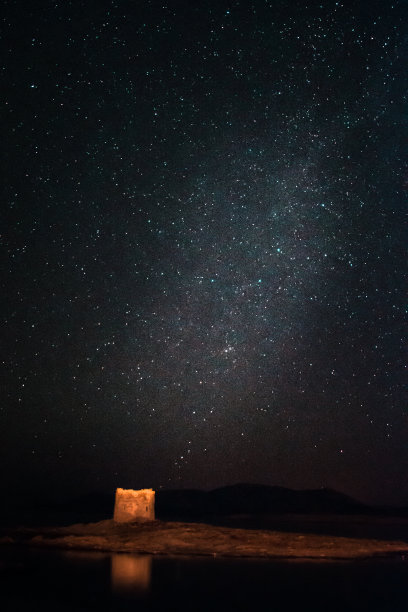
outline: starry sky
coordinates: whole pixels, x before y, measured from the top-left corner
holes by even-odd
[[[408,5],[406,1],[264,0],[48,0],[4,0],[1,21],[1,323],[0,484],[11,494],[60,496],[122,487],[211,488],[242,481],[299,488],[332,487],[369,503],[408,504],[408,421],[406,385],[407,189],[407,115]]]

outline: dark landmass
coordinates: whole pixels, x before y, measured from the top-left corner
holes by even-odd
[[[307,515],[311,517],[319,515],[358,515],[408,518],[408,509],[397,508],[372,507],[355,500],[348,496],[327,488],[312,490],[294,490],[286,488],[252,484],[235,484],[210,491],[194,490],[156,490],[156,517],[163,520],[200,521],[215,523],[229,521],[231,516],[244,516],[251,515],[251,521],[246,517],[246,526],[261,521],[265,522],[264,516],[268,516],[268,521],[279,515]],[[4,525],[15,526],[20,524],[29,525],[45,524],[50,525],[61,525],[82,522],[92,522],[110,519],[113,515],[114,499],[114,492],[109,494],[95,493],[57,503],[18,503],[14,507],[4,506],[0,522]]]
[[[354,514],[366,510],[367,506],[345,495],[329,489],[307,490],[298,491],[286,488],[251,484],[239,484],[220,488],[207,492],[196,490],[171,490],[158,492],[156,506],[158,515],[169,517],[188,516],[192,518],[199,518],[205,516],[222,516],[238,514],[249,514],[318,513]]]
[[[199,523],[189,523],[158,521],[140,521],[126,524],[115,523],[112,519],[96,523],[72,525],[64,527],[22,528],[12,529],[0,537],[0,544],[9,545],[27,545],[33,547],[53,548],[95,551],[128,552],[143,554],[175,556],[180,555],[235,557],[250,557],[293,560],[347,560],[377,556],[386,557],[392,555],[405,557],[408,553],[408,543],[400,541],[390,541],[371,539],[350,538],[312,534],[281,532],[277,531],[233,528]]]
[[[407,555],[408,551],[408,514],[405,509],[394,510],[367,506],[345,495],[329,489],[296,491],[280,487],[240,484],[207,492],[196,490],[173,490],[156,492],[156,521],[119,524],[113,522],[114,495],[92,494],[62,503],[39,505],[35,508],[21,506],[13,515],[11,511],[0,529],[0,543],[4,544],[173,555],[210,555],[318,559],[346,559],[395,554]]]

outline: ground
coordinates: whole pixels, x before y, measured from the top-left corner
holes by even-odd
[[[401,555],[408,555],[408,543],[403,541],[353,537],[341,537],[327,534],[305,533],[264,529],[246,529],[212,525],[201,523],[190,523],[163,521],[154,521],[119,524],[110,519],[96,523],[77,524],[66,527],[20,528],[4,532],[0,538],[0,544],[22,544],[32,546],[73,549],[141,553],[160,555],[202,555],[234,557],[250,557],[322,560],[339,559],[352,559],[376,556]]]

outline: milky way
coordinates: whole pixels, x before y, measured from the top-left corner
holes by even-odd
[[[370,4],[331,2],[127,2],[45,3],[35,8],[19,0],[6,3],[2,49],[2,165],[3,319],[2,449],[10,470],[3,483],[22,482],[40,491],[49,484],[75,491],[123,486],[211,487],[243,480],[303,488],[329,485],[371,502],[408,503],[408,487],[400,476],[408,466],[404,361],[406,276],[406,109],[407,9],[403,2]]]

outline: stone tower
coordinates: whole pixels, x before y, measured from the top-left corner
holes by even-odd
[[[145,489],[137,490],[116,488],[114,514],[113,521],[122,523],[143,520],[155,520],[155,510],[154,506],[155,500],[155,491],[151,489]]]

